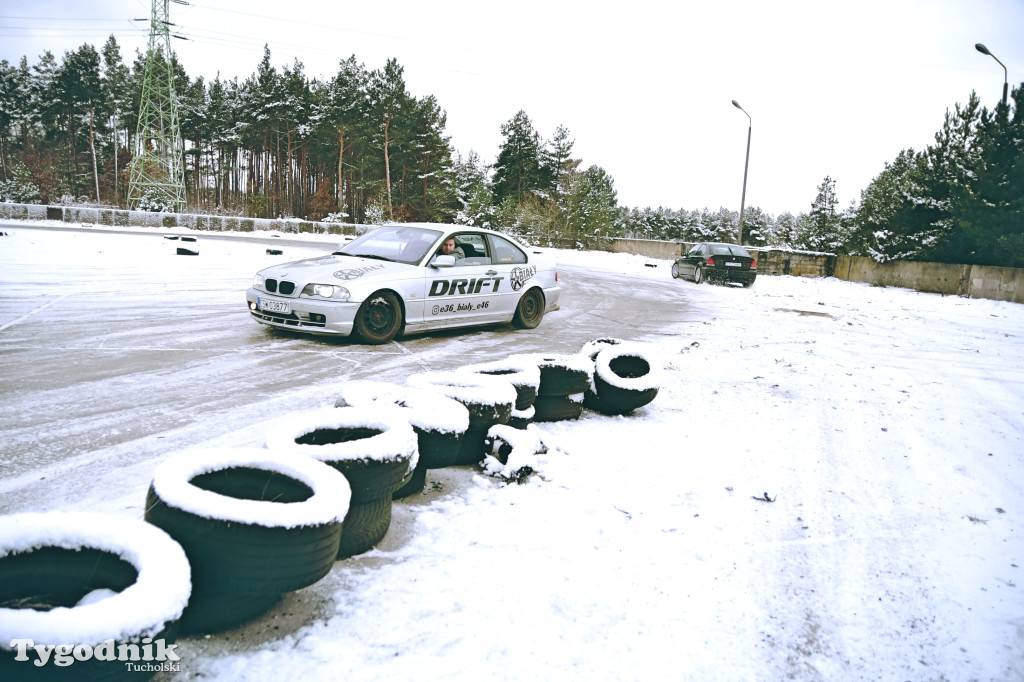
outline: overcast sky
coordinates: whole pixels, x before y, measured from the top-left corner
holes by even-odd
[[[620,205],[697,209],[740,208],[748,118],[730,102],[737,99],[753,120],[746,204],[774,214],[807,212],[825,175],[834,178],[841,207],[847,207],[903,148],[921,149],[932,142],[946,111],[976,91],[983,105],[993,109],[1002,95],[1003,68],[973,47],[980,41],[1006,66],[1011,86],[1024,80],[1024,0],[776,0],[582,2],[531,0],[503,3],[460,0],[365,2],[188,0],[188,6],[170,2],[174,31],[190,39],[171,42],[190,77],[245,79],[255,71],[267,43],[277,69],[301,60],[309,77],[331,78],[339,61],[353,54],[371,70],[393,57],[404,67],[408,91],[415,97],[435,95],[448,116],[447,132],[463,155],[473,150],[492,163],[502,139],[499,128],[522,108],[544,139],[550,139],[559,123],[570,130],[581,166],[600,165],[614,178]],[[146,42],[147,23],[131,20],[150,16],[151,0],[4,0],[0,5],[0,58],[14,64],[24,55],[32,65],[47,48],[58,58],[86,42],[99,49],[113,32],[129,65]]]

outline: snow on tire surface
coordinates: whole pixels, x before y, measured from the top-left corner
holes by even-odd
[[[510,357],[517,360],[535,363],[539,369],[541,378],[537,396],[565,396],[580,393],[592,388],[593,374],[593,362],[588,356],[578,353],[577,354],[518,354]]]
[[[468,429],[469,417],[466,408],[459,402],[446,396],[439,391],[387,382],[363,380],[347,382],[341,387],[334,407],[380,407],[387,403],[392,403],[408,411],[402,413],[414,428],[432,432],[462,434]]]
[[[410,386],[432,389],[467,406],[470,411],[470,421],[475,416],[473,406],[489,407],[501,412],[503,405],[508,405],[508,412],[515,405],[518,395],[512,383],[503,377],[467,372],[444,372],[439,371],[413,374],[406,379]]]
[[[207,518],[267,527],[286,528],[342,523],[351,497],[349,482],[334,469],[312,458],[294,456],[260,448],[224,448],[186,451],[170,457],[158,466],[154,474],[153,489],[164,504]],[[257,469],[278,474],[300,482],[312,489],[312,495],[307,500],[283,504],[268,500],[239,499],[204,489],[193,484],[193,480],[205,474],[238,468]]]
[[[116,555],[135,568],[138,575],[133,583],[117,593],[97,601],[68,608],[59,607],[46,611],[18,608],[0,608],[0,649],[9,651],[12,639],[29,638],[38,644],[87,644],[95,647],[110,638],[118,642],[137,641],[145,637],[155,637],[181,617],[191,595],[191,569],[183,548],[161,529],[135,518],[88,512],[19,513],[0,517],[0,563],[9,557],[45,548],[59,548],[76,551],[88,548]]]
[[[355,461],[372,462],[392,462],[404,459],[409,461],[409,470],[414,469],[418,459],[416,435],[408,419],[398,410],[383,410],[366,407],[333,407],[299,412],[277,420],[268,431],[266,445],[268,449],[307,455],[324,462]],[[355,434],[359,437],[348,438],[347,433]],[[317,444],[318,439],[326,442]]]
[[[596,355],[594,383],[595,387],[593,394],[585,396],[584,404],[591,409],[607,414],[626,414],[653,401],[657,395],[663,381],[663,371],[659,364],[638,344],[619,344],[601,349]]]
[[[497,376],[509,381],[515,388],[517,392],[517,399],[514,409],[520,411],[528,409],[533,404],[540,386],[541,376],[539,365],[524,356],[512,356],[502,360],[498,360],[461,367],[458,371]]]

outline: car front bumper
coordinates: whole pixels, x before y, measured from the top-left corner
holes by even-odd
[[[320,301],[304,298],[287,298],[270,295],[252,288],[248,288],[246,295],[250,316],[259,323],[276,328],[292,330],[312,334],[347,336],[352,334],[355,316],[359,307],[358,303],[327,301]],[[284,304],[288,306],[288,313],[266,310],[264,302]]]

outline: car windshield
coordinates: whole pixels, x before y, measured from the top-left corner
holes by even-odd
[[[749,253],[740,246],[734,245],[721,244],[721,245],[712,245],[712,255],[731,255],[741,257],[750,257]]]
[[[342,247],[337,253],[353,256],[411,264],[418,263],[442,235],[441,231],[417,227],[396,225],[381,227],[356,239]]]

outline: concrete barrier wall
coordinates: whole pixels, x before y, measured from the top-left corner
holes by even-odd
[[[240,231],[244,232],[275,231],[288,234],[308,233],[313,234],[355,235],[364,233],[375,226],[294,220],[245,218],[236,216],[219,216],[188,214],[158,213],[101,208],[32,205],[0,203],[0,219],[37,220],[54,220],[70,223],[77,223],[124,227],[183,228],[207,231]]]
[[[748,248],[757,261],[759,274],[819,277],[833,276],[842,280],[866,283],[876,286],[889,286],[907,288],[924,292],[1024,303],[1024,270],[1020,269],[985,266],[902,261],[887,263],[879,263],[867,257],[850,256],[767,248]],[[692,243],[629,239],[613,239],[608,250],[640,255],[652,258],[673,260],[691,247]]]

